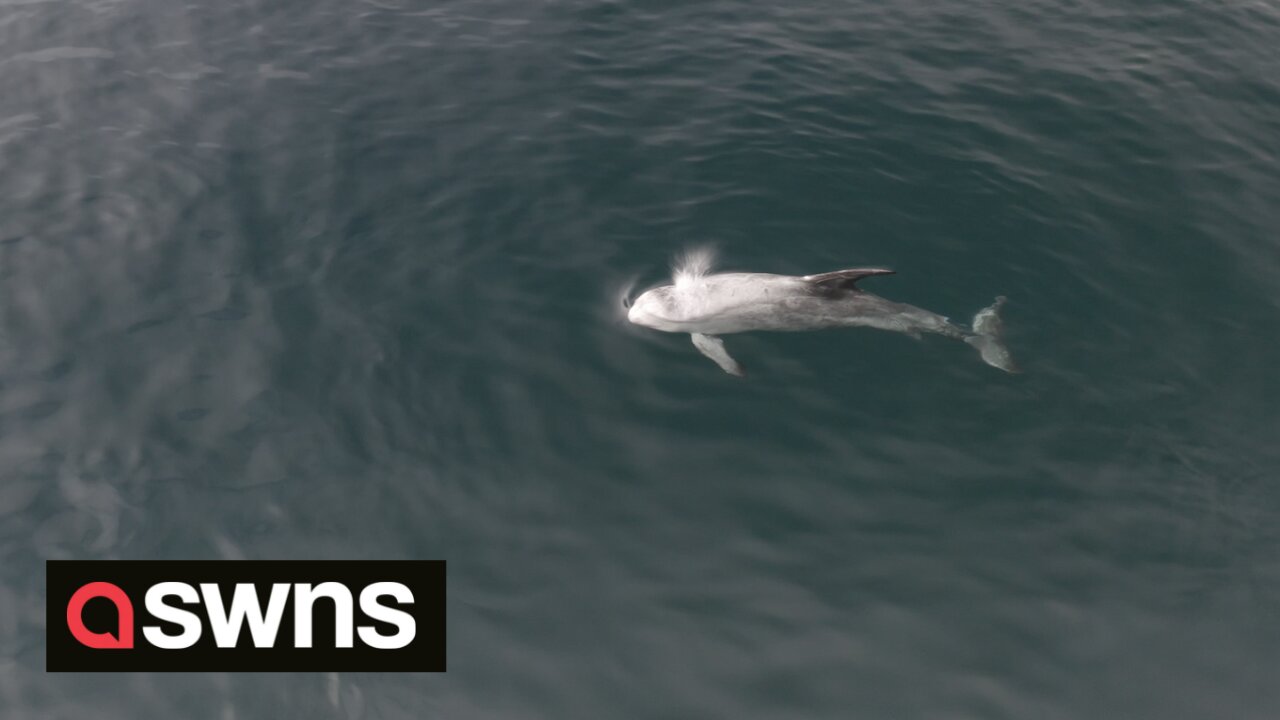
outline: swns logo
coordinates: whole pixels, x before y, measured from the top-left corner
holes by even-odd
[[[46,562],[47,671],[445,671],[445,562],[437,561],[50,561]]]

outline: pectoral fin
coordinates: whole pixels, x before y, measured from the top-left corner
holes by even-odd
[[[729,355],[722,340],[715,336],[695,333],[690,336],[694,345],[701,353],[712,360],[727,373],[740,377],[745,376],[745,371],[740,364]]]

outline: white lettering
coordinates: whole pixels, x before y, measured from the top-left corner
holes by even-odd
[[[175,595],[183,604],[194,604],[200,601],[197,591],[189,584],[178,582],[161,582],[149,588],[145,596],[145,605],[148,613],[156,619],[180,625],[183,629],[181,633],[169,636],[160,626],[143,626],[143,634],[149,644],[161,649],[172,650],[189,648],[198,641],[202,633],[201,619],[195,613],[166,604],[163,598]]]
[[[295,633],[294,645],[299,648],[311,648],[313,643],[312,606],[317,598],[328,598],[334,600],[335,612],[335,648],[353,648],[353,599],[349,589],[337,582],[323,582],[313,588],[309,583],[295,584],[294,599]]]
[[[229,613],[225,608],[217,584],[203,582],[200,586],[216,645],[222,648],[234,647],[241,633],[241,628],[247,620],[254,646],[259,648],[272,647],[278,632],[290,586],[285,583],[273,583],[265,615],[262,610],[253,583],[236,583]]]
[[[411,591],[403,584],[396,582],[374,582],[360,592],[360,608],[371,619],[395,625],[397,629],[395,633],[388,635],[379,634],[375,626],[362,626],[357,629],[362,642],[373,648],[387,650],[403,648],[413,642],[416,635],[416,623],[412,615],[401,610],[378,603],[379,596],[389,595],[398,603],[412,603],[414,599]]]

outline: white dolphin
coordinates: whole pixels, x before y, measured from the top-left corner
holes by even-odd
[[[965,341],[977,349],[985,363],[1008,372],[1019,372],[1002,340],[1002,326],[999,311],[1006,298],[998,297],[994,304],[976,313],[971,330],[951,323],[946,317],[910,305],[893,302],[857,288],[855,282],[870,276],[894,274],[892,270],[877,268],[855,268],[804,276],[791,276],[763,273],[710,273],[710,254],[696,252],[675,268],[673,283],[646,291],[632,303],[627,316],[631,323],[666,332],[690,333],[694,346],[728,373],[739,376],[746,374],[740,364],[729,355],[719,335],[751,331],[800,331],[836,327],[864,326],[905,333],[917,338],[925,331]]]

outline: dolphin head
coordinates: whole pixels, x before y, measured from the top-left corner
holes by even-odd
[[[631,305],[628,311],[628,320],[634,324],[659,330],[677,331],[679,327],[677,317],[677,304],[673,295],[674,286],[663,286],[643,292]]]

